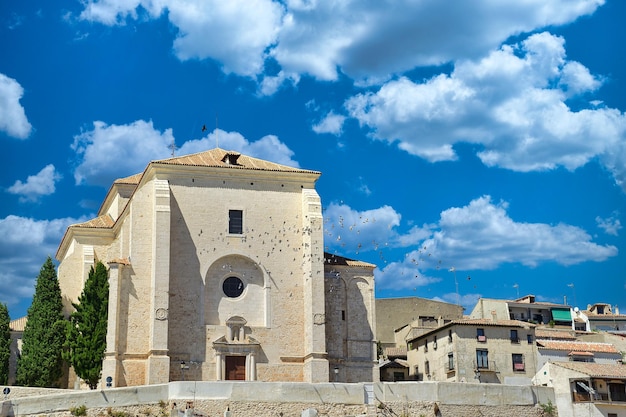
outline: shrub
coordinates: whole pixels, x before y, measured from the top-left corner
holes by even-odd
[[[87,414],[87,409],[86,405],[80,405],[82,406],[74,407],[70,408],[70,413],[74,416],[86,416]]]

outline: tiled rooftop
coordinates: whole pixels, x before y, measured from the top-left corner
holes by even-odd
[[[86,222],[72,225],[74,227],[87,228],[110,228],[114,225],[114,221],[110,215],[107,214],[100,216]]]
[[[203,152],[160,160],[151,162],[154,164],[179,165],[228,168],[243,169],[249,169],[271,171],[298,172],[319,174],[319,172],[310,170],[305,170],[263,160],[244,155],[234,151],[227,151],[220,148],[215,148]]]
[[[607,343],[583,342],[577,341],[545,340],[537,340],[537,345],[539,349],[546,349],[579,352],[611,353],[615,353],[619,354],[619,352],[614,345]]]
[[[399,357],[401,356],[406,357],[407,355],[407,351],[406,347],[387,347],[389,348],[385,348],[385,355],[388,357]]]
[[[554,362],[553,365],[559,366],[568,369],[586,374],[592,377],[617,378],[626,378],[626,365],[616,364],[602,364],[586,362]]]
[[[376,265],[369,263],[361,261],[351,259],[334,254],[324,253],[324,263],[330,265],[356,266],[371,267],[376,267]]]
[[[467,319],[455,320],[450,323],[461,325],[471,325],[494,326],[517,327],[528,328],[532,327],[536,327],[536,325],[531,323],[526,322],[517,320],[509,320],[507,319],[495,320],[487,318],[481,318],[477,319]]]
[[[561,330],[541,328],[537,328],[535,332],[536,339],[550,339],[571,340],[575,340],[576,338],[575,334],[570,330]]]

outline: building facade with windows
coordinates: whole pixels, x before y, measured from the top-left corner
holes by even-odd
[[[107,339],[102,378],[111,377],[113,387],[162,383],[178,380],[245,380],[318,382],[333,381],[350,382],[375,380],[375,317],[373,265],[324,253],[321,201],[314,187],[320,172],[286,166],[217,148],[208,151],[150,162],[142,173],[114,181],[95,219],[68,227],[57,251],[59,280],[68,316],[80,294],[91,267],[99,260],[109,267],[110,290]]]
[[[407,360],[409,367],[409,377],[415,380],[486,383],[504,383],[515,380],[529,384],[536,371],[535,324],[512,320],[464,319],[454,321],[408,341],[407,346]]]
[[[541,367],[533,382],[537,384],[554,388],[555,399],[559,417],[576,417],[580,416],[603,417],[620,417],[626,415],[626,366],[614,364],[603,364],[580,362],[548,362]]]
[[[489,318],[515,320],[528,322],[540,325],[548,325],[574,329],[570,305],[536,301],[535,295],[528,295],[514,300],[507,300],[480,298],[470,314],[470,318]]]

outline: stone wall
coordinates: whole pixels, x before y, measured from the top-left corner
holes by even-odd
[[[0,416],[32,415],[61,417],[70,416],[70,408],[86,405],[89,416],[107,416],[124,412],[126,416],[147,417],[162,417],[167,409],[167,415],[179,416],[178,410],[192,407],[197,415],[220,416],[228,409],[231,417],[301,416],[303,411],[309,409],[316,410],[317,415],[332,417],[365,415],[396,416],[466,416],[521,417],[542,416],[538,403],[555,402],[553,389],[544,387],[523,387],[489,384],[470,384],[432,382],[416,383],[335,384],[235,382],[175,382],[167,384],[91,391],[55,390],[36,392],[15,388],[6,400],[0,402]]]

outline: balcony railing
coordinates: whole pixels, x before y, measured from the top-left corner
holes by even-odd
[[[476,369],[482,372],[497,372],[497,369],[495,361],[490,361],[486,363],[482,361],[477,364],[478,363],[474,362],[474,369]]]
[[[525,364],[523,363],[514,363],[513,366],[513,370],[516,371],[525,371]]]
[[[487,340],[486,336],[482,335],[478,335],[477,337],[477,341],[480,342],[486,342]]]

